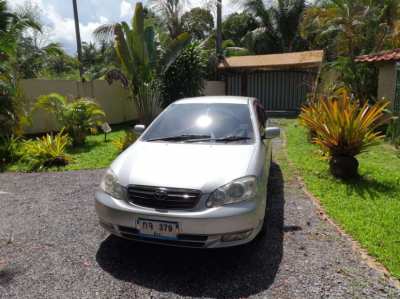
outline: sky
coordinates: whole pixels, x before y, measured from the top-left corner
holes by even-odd
[[[63,46],[68,53],[75,54],[76,50],[75,28],[74,25],[72,0],[8,0],[9,5],[14,9],[21,6],[32,6],[37,7],[45,27],[45,35],[47,40],[58,42]],[[120,21],[129,21],[132,17],[134,5],[138,0],[77,0],[81,37],[82,41],[94,41],[92,33],[96,28],[102,24]],[[234,11],[238,10],[238,5],[232,4],[239,1],[235,0],[223,0],[224,16]],[[196,6],[204,6],[212,0],[185,0],[185,9],[189,9]]]

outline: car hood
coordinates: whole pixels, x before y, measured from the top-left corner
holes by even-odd
[[[130,184],[194,189],[209,192],[235,179],[250,175],[249,170],[249,166],[254,153],[254,144],[246,145],[230,144],[203,144],[152,142],[146,142],[138,141],[120,155],[112,165],[112,169],[117,175],[121,185],[126,186]]]

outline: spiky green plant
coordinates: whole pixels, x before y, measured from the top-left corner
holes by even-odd
[[[367,103],[361,104],[359,101],[352,99],[346,92],[339,95],[326,98],[322,98],[302,108],[300,116],[300,122],[314,133],[313,141],[331,156],[349,156],[353,157],[366,150],[378,141],[383,138],[382,132],[375,130],[381,125],[389,119],[384,113],[385,108],[389,105],[389,101],[383,100],[379,101],[372,106]]]
[[[29,165],[30,170],[33,171],[41,170],[46,168],[55,167],[60,167],[65,166],[71,161],[71,157],[66,154],[65,151],[67,147],[70,143],[70,138],[62,131],[55,136],[47,134],[47,135],[41,138],[36,138],[36,140],[30,140],[25,142],[23,146],[22,157],[22,161]]]
[[[127,130],[124,132],[124,136],[121,137],[113,141],[113,145],[116,147],[119,152],[121,152],[128,148],[131,145],[137,140],[138,136],[136,133],[131,130]]]

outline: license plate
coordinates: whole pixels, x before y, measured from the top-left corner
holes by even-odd
[[[154,220],[142,219],[138,219],[137,222],[137,227],[139,230],[141,234],[156,236],[161,237],[176,237],[180,230],[179,224],[175,222],[169,222]]]

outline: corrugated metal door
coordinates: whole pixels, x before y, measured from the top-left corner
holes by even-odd
[[[400,63],[397,63],[396,66],[396,93],[395,98],[393,104],[392,110],[395,112],[400,112]]]
[[[231,73],[226,75],[227,91],[227,95],[239,95],[255,97],[262,102],[266,110],[275,111],[289,111],[300,110],[301,105],[305,102],[307,95],[310,91],[315,79],[315,73],[307,71],[258,71],[245,74],[243,73]],[[245,85],[242,80],[247,80]]]

